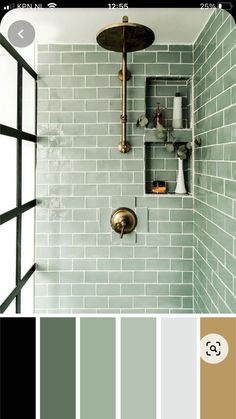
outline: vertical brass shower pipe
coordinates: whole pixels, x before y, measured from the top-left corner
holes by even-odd
[[[122,127],[122,136],[120,142],[118,146],[118,150],[123,153],[127,153],[130,149],[130,145],[126,140],[126,131],[127,115],[126,110],[127,106],[127,53],[125,47],[125,26],[123,29],[123,42],[122,63],[122,113],[120,119],[121,119]],[[124,17],[123,20],[124,22]]]
[[[108,26],[99,31],[97,35],[97,41],[100,46],[107,50],[122,53],[122,67],[118,73],[118,77],[122,82],[122,113],[120,117],[122,128],[121,138],[118,146],[118,150],[123,153],[126,153],[132,148],[126,139],[127,129],[126,123],[127,125],[127,81],[130,78],[131,74],[127,67],[127,53],[141,50],[146,48],[154,42],[155,36],[153,31],[149,28],[143,25],[136,23],[130,23],[127,16],[123,16],[122,23],[114,24]]]

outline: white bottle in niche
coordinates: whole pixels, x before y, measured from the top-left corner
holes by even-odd
[[[182,115],[182,98],[180,95],[180,93],[176,93],[174,98],[173,101],[173,118],[172,125],[174,129],[179,129],[183,128]]]
[[[176,182],[176,186],[175,193],[178,194],[185,194],[187,193],[185,185],[183,169],[183,160],[179,158],[178,159],[178,172]]]

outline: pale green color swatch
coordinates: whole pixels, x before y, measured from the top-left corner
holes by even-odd
[[[115,419],[115,356],[115,319],[97,318],[82,318],[80,324],[80,401],[80,419]]]
[[[156,419],[156,324],[155,319],[143,319],[127,318],[121,320],[121,419]]]

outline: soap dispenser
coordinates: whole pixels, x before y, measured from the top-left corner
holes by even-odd
[[[173,102],[173,118],[172,125],[174,129],[179,129],[183,128],[182,113],[182,96],[181,98],[180,93],[177,92],[175,95]]]

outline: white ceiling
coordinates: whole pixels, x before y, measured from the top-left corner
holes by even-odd
[[[36,42],[41,43],[96,43],[96,34],[104,26],[121,21],[123,15],[128,15],[130,23],[131,21],[143,24],[150,27],[155,32],[155,43],[183,43],[190,44],[194,42],[209,18],[213,10],[205,10],[197,8],[145,8],[133,8],[125,10],[102,8],[93,8],[87,9],[83,8],[71,9],[47,9],[14,9],[7,13],[2,20],[0,28],[3,35],[7,38],[7,32],[10,24],[16,20],[27,20],[32,23],[36,31]]]

